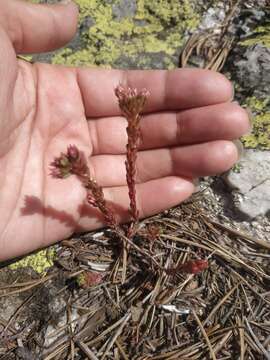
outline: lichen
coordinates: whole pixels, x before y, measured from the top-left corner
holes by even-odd
[[[245,102],[245,105],[253,111],[258,112],[256,113],[260,112],[265,111],[265,110],[267,106],[269,102],[270,104],[270,98],[260,99],[255,96],[251,96],[253,97],[248,97]]]
[[[78,275],[76,279],[76,281],[79,287],[86,288],[97,285],[102,282],[104,275],[103,273],[100,273],[92,271],[84,271],[84,272]]]
[[[232,168],[231,170],[235,173],[240,173],[242,168],[242,165],[240,163],[236,163]]]
[[[84,287],[86,282],[86,281],[84,273],[80,273],[82,274],[79,274],[76,278],[77,285],[80,287]]]
[[[241,42],[240,44],[244,46],[250,46],[258,44],[260,44],[263,46],[270,48],[270,25],[268,24],[266,25],[257,27],[254,31],[254,34],[253,34],[249,37]]]
[[[242,139],[243,144],[247,148],[259,148],[265,150],[270,150],[270,113],[269,106],[270,100],[269,98],[265,99],[259,99],[253,96],[246,99],[246,106],[252,111],[253,115],[252,124],[253,126],[251,134],[245,135]]]
[[[123,56],[136,60],[137,67],[144,67],[144,62],[143,55],[139,56],[137,61],[138,54],[156,53],[160,53],[164,54],[164,64],[169,67],[172,67],[172,62],[171,55],[175,53],[181,46],[184,40],[184,36],[188,30],[194,29],[199,24],[199,15],[194,9],[190,1],[184,0],[177,2],[173,0],[157,0],[154,7],[152,0],[137,0],[136,5],[136,11],[134,15],[118,20],[113,12],[113,5],[117,3],[117,0],[113,0],[109,3],[104,0],[76,0],[80,8],[80,20],[82,31],[80,35],[81,45],[79,49],[66,48],[59,51],[53,58],[53,63],[59,64],[78,65],[89,65],[111,67]]]
[[[19,55],[19,58],[24,60],[28,62],[31,62],[33,60],[33,56],[32,55],[28,55],[22,54],[24,55]]]
[[[53,260],[55,256],[55,253],[54,248],[48,248],[50,249],[41,250],[37,252],[30,255],[24,257],[20,260],[13,263],[13,264],[9,265],[10,269],[15,270],[17,269],[30,267],[31,268],[39,274],[45,274],[47,269],[51,267],[53,264]]]
[[[55,64],[64,64],[70,66],[98,66],[96,65],[95,64],[95,60],[91,53],[87,48],[73,52],[70,48],[65,48],[57,53],[53,58],[52,62]]]

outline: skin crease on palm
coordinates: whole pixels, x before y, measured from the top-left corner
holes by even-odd
[[[227,171],[238,159],[238,149],[232,141],[249,131],[250,126],[247,114],[238,104],[231,102],[233,94],[232,85],[222,75],[204,70],[179,69],[172,71],[126,71],[71,68],[38,63],[32,64],[16,59],[16,53],[39,53],[59,48],[69,41],[76,32],[78,9],[74,3],[51,5],[36,5],[17,0],[0,0],[0,199],[0,261],[24,254],[66,238],[76,231],[93,230],[103,226],[102,218],[96,210],[85,204],[85,191],[76,178],[54,179],[50,176],[49,164],[70,144],[74,144],[87,155],[92,176],[104,187],[105,196],[113,205],[121,222],[127,220],[128,199],[124,167],[126,136],[126,123],[119,110],[114,90],[119,83],[140,89],[147,88],[151,94],[141,121],[142,141],[138,157],[138,172],[137,199],[141,217],[149,216],[176,205],[191,195],[194,190],[193,180],[199,176],[212,175]]]

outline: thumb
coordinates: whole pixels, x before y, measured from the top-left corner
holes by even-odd
[[[72,39],[76,31],[77,26],[78,10],[76,5],[69,0],[65,0],[55,5],[43,4],[34,4],[18,0],[0,0],[0,24],[4,29],[8,35],[17,53],[30,53],[51,51],[62,46]]]

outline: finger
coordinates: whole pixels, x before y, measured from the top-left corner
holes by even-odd
[[[146,112],[153,112],[165,110],[176,110],[209,105],[229,101],[232,97],[233,91],[231,83],[222,75],[213,71],[198,69],[180,69],[168,71],[164,70],[146,70],[130,71],[87,69],[78,69],[78,80],[84,102],[86,114],[89,117],[112,116],[120,113],[114,91],[115,87],[120,83],[140,89],[145,88],[151,92],[146,107]]]
[[[164,112],[142,116],[141,125],[141,138],[140,149],[144,150],[158,148],[174,146],[185,144],[191,144],[207,142],[217,140],[231,140],[239,138],[250,130],[250,123],[248,115],[246,111],[238,105],[234,103],[224,103],[215,105],[181,111],[177,113],[173,112]],[[127,136],[126,131],[127,121],[122,117],[117,117],[105,118],[89,121],[89,132],[93,146],[93,154],[97,155],[106,154],[124,154],[126,150]]]
[[[50,51],[60,47],[72,39],[76,31],[78,11],[76,5],[71,2],[60,3],[55,5],[43,4],[34,4],[19,0],[12,0],[6,1],[0,0],[0,23],[8,34],[14,46],[17,53],[30,53]]]
[[[167,177],[162,179],[150,181],[142,184],[138,184],[137,189],[137,204],[140,217],[147,217],[158,213],[164,210],[177,205],[190,196],[194,190],[194,187],[191,181],[186,180],[175,177]],[[129,220],[128,212],[129,204],[128,190],[126,186],[110,188],[104,189],[105,197],[110,204],[110,205],[117,213],[118,220],[122,222]],[[80,227],[87,229],[93,229],[104,225],[103,219],[97,211],[88,205],[80,211],[81,218],[79,224]],[[95,219],[93,218],[93,214],[97,215]]]
[[[0,108],[5,110],[6,115],[10,115],[10,111],[6,110],[9,103],[14,101],[12,100],[10,95],[14,90],[14,81],[16,80],[17,72],[17,63],[15,54],[13,48],[7,35],[5,31],[0,27],[0,52],[1,56],[0,75]],[[2,137],[2,132],[1,135]]]
[[[206,176],[215,175],[227,171],[238,160],[239,156],[237,148],[231,141],[216,141],[202,144],[190,145],[181,147],[153,150],[139,152],[136,164],[137,172],[136,178],[137,182],[142,183],[155,179],[171,176],[180,176],[186,178],[196,178],[202,176]],[[125,155],[101,155],[90,158],[91,170],[93,176],[101,186],[120,186],[126,184]]]

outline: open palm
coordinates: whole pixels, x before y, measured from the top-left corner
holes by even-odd
[[[141,89],[146,87],[151,93],[141,124],[142,132],[142,143],[138,158],[137,192],[140,215],[144,217],[178,204],[193,193],[193,178],[223,172],[231,167],[238,158],[237,148],[231,140],[236,139],[249,129],[248,115],[236,103],[231,103],[232,87],[222,75],[208,71],[187,69],[171,71],[127,71],[70,68],[37,63],[33,65],[16,59],[16,52],[24,53],[47,51],[58,47],[70,39],[76,30],[77,12],[75,5],[34,5],[14,0],[8,2],[0,0],[0,42],[1,46],[0,91],[0,260],[23,254],[65,238],[74,232],[95,229],[104,225],[99,213],[85,204],[85,191],[74,176],[65,180],[55,179],[50,176],[49,165],[69,144],[74,144],[87,155],[92,175],[104,189],[106,197],[114,205],[120,221],[127,220],[128,197],[125,179],[125,165],[126,123],[119,111],[113,89],[120,83]]]

